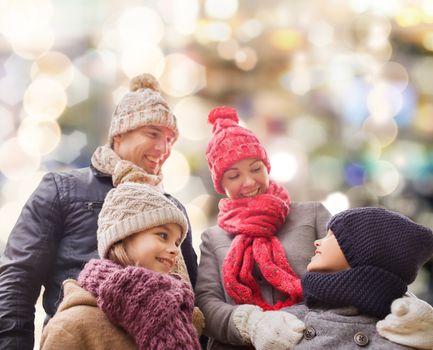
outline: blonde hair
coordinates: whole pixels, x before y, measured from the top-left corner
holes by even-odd
[[[136,264],[128,255],[126,251],[122,240],[115,243],[110,247],[108,252],[107,255],[108,259],[119,265],[124,266],[122,267],[131,266],[135,266]]]

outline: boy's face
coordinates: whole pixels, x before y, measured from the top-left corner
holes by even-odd
[[[350,268],[350,267],[340,247],[336,238],[331,230],[328,230],[327,235],[323,238],[314,242],[316,248],[315,253],[307,267],[307,271],[312,272],[337,272],[346,270]]]
[[[179,225],[170,223],[138,232],[128,237],[124,241],[124,247],[127,254],[137,265],[159,273],[167,273],[171,272],[176,262],[179,252],[181,240],[181,229]]]
[[[269,187],[269,176],[265,165],[262,160],[254,158],[249,158],[237,162],[224,172],[221,182],[222,187],[225,191],[227,196],[232,199],[251,197],[261,194],[266,193]]]

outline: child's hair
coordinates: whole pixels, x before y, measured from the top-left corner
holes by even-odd
[[[130,266],[134,266],[135,262],[130,258],[125,249],[123,240],[113,244],[108,251],[107,256],[107,258],[115,263],[124,267]]]

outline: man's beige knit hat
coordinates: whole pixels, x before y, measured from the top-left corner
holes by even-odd
[[[107,195],[98,218],[98,228],[97,232],[98,246],[98,251],[101,258],[106,258],[110,247],[115,243],[135,233],[154,227],[170,223],[177,224],[181,227],[182,233],[182,242],[185,237],[188,230],[188,223],[184,214],[177,206],[155,187],[142,183],[124,182],[117,187],[109,191]]]
[[[143,74],[133,78],[130,83],[129,87],[130,91],[123,97],[117,106],[113,114],[109,134],[109,143],[112,147],[114,136],[120,134],[133,130],[146,125],[160,126],[168,128],[173,131],[177,140],[178,135],[178,131],[176,119],[165,100],[161,95],[159,89],[159,85],[156,79],[151,74]]]

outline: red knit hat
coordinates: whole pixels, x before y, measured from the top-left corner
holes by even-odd
[[[250,158],[255,158],[263,161],[269,173],[270,171],[270,163],[266,152],[257,137],[250,131],[238,125],[239,119],[236,110],[230,107],[217,107],[210,112],[208,118],[208,122],[213,125],[213,136],[209,142],[206,151],[206,156],[213,181],[215,190],[221,194],[225,193],[221,185],[222,176],[226,170],[239,161]]]

